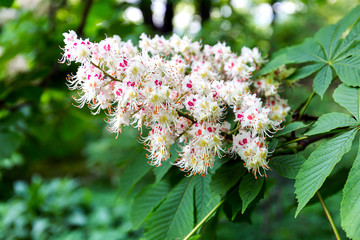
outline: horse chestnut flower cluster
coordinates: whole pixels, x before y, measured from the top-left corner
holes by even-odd
[[[122,131],[122,127],[130,125],[143,132],[146,127],[149,131],[140,140],[149,152],[147,156],[151,165],[160,166],[162,162],[170,158],[170,147],[175,143],[180,147],[179,158],[173,164],[190,175],[198,174],[205,175],[214,164],[215,156],[221,157],[225,154],[237,154],[244,162],[244,166],[255,175],[266,176],[268,151],[265,141],[265,136],[271,136],[279,127],[282,120],[290,110],[286,101],[279,96],[277,92],[279,85],[277,78],[284,69],[280,69],[273,73],[253,80],[252,73],[260,68],[264,62],[258,49],[242,48],[240,56],[234,53],[222,42],[213,46],[201,44],[186,37],[181,38],[175,34],[168,39],[157,35],[153,39],[144,34],[140,36],[139,44],[135,47],[131,41],[122,41],[119,36],[108,37],[97,44],[77,37],[73,30],[63,34],[65,45],[61,62],[80,63],[76,74],[68,77],[68,88],[79,92],[79,97],[74,99],[82,109],[86,104],[96,115],[103,109],[108,117],[108,130],[117,134]],[[228,148],[224,147],[226,141],[232,145]]]

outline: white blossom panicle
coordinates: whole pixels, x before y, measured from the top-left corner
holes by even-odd
[[[97,44],[80,38],[73,30],[63,34],[65,46],[63,50],[62,63],[80,63],[77,73],[67,78],[69,89],[79,91],[79,97],[75,98],[78,108],[87,105],[94,115],[103,110],[108,115],[108,130],[117,134],[122,132],[122,127],[130,125],[149,134],[139,139],[148,151],[149,164],[159,166],[165,161],[171,158],[170,147],[177,142],[179,149],[179,158],[172,163],[191,176],[196,174],[205,175],[214,165],[215,157],[221,157],[226,154],[238,155],[244,162],[244,166],[255,175],[266,176],[268,151],[265,142],[265,137],[271,137],[290,110],[285,99],[280,98],[277,92],[279,85],[278,79],[283,76],[284,69],[277,73],[269,74],[258,79],[253,79],[253,71],[259,69],[264,62],[258,49],[241,48],[241,55],[237,55],[224,43],[218,43],[213,46],[203,45],[186,37],[181,38],[175,34],[168,39],[157,35],[152,38],[143,33],[140,37],[139,45],[135,46],[129,41],[124,43],[119,36],[108,37]],[[230,141],[233,146],[225,150],[225,141]]]

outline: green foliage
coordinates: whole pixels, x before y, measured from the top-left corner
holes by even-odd
[[[360,222],[360,213],[359,215],[360,207],[360,200],[359,196],[360,188],[360,147],[359,145],[357,158],[356,158],[349,174],[349,176],[344,188],[343,193],[343,198],[341,203],[341,207],[340,211],[341,215],[341,225],[346,231],[348,237],[354,239],[360,239],[360,228],[359,230]]]
[[[176,151],[176,146],[175,144],[171,146],[170,150],[171,158],[167,161],[162,163],[161,166],[162,167],[154,167],[153,170],[154,173],[156,178],[156,182],[160,181],[164,176],[170,169],[172,166],[172,164],[178,156],[177,149]]]
[[[306,159],[300,154],[295,154],[293,155],[284,155],[280,156],[272,157],[269,162],[269,166],[273,169],[280,175],[287,178],[291,179],[295,179],[296,176],[299,171],[300,168],[305,161]]]
[[[322,133],[325,133],[337,128],[346,127],[353,127],[357,125],[358,124],[356,120],[348,115],[341,113],[330,113],[320,116],[319,118],[315,123],[313,127],[310,131],[306,132],[305,135],[314,135]]]
[[[48,182],[34,176],[30,185],[22,181],[16,182],[14,187],[15,195],[12,199],[5,203],[0,203],[0,239],[33,239],[37,240],[48,239],[71,239],[75,238],[80,240],[85,239],[113,238],[120,239],[132,239],[131,234],[136,237],[136,234],[128,232],[129,228],[117,224],[127,219],[124,210],[124,205],[117,202],[117,206],[114,206],[114,202],[115,194],[106,194],[104,192],[100,200],[96,197],[96,191],[93,192],[88,189],[82,189],[77,181],[70,179],[54,179]]]
[[[0,7],[11,7],[12,3],[13,5],[14,0],[2,0],[0,3]]]
[[[313,81],[313,88],[316,93],[318,93],[321,97],[322,98],[325,92],[328,88],[332,80],[332,70],[330,66],[328,65],[323,66],[320,70],[316,75]]]
[[[264,182],[264,178],[256,178],[251,174],[246,174],[242,180],[239,186],[239,192],[242,202],[242,213],[244,213],[249,204],[254,200],[259,193],[262,187]]]
[[[350,150],[353,140],[356,134],[357,129],[353,129],[334,138],[326,142],[317,148],[304,163],[296,177],[295,188],[296,188],[295,193],[296,193],[299,204],[295,215],[297,216],[301,210],[313,196],[317,190],[321,187],[325,180],[329,175],[336,164],[341,160],[342,156]]]
[[[218,168],[212,178],[211,186],[215,193],[223,195],[232,187],[234,186],[245,173],[246,171],[242,164],[242,162],[238,161],[234,164],[231,160],[221,165],[223,166],[219,167],[221,168]]]
[[[184,237],[186,233],[191,231],[194,226],[194,178],[184,178],[178,185],[173,188],[166,198],[166,199],[155,212],[151,215],[146,223],[145,228],[146,229],[145,234],[146,239],[174,239]]]
[[[358,52],[360,48],[358,41],[360,32],[360,6],[355,8],[345,17],[336,24],[324,27],[318,31],[314,38],[307,39],[301,44],[281,50],[260,72],[260,74],[265,74],[275,69],[284,64],[301,63],[310,63],[308,69],[302,69],[296,75],[295,79],[300,79],[300,77],[305,77],[315,72],[320,69],[315,76],[313,84],[314,91],[322,98],[325,92],[328,88],[333,78],[332,71],[334,70],[341,81],[350,86],[360,86],[360,57],[353,54]],[[350,31],[343,39],[343,34]],[[308,70],[308,75],[303,71]]]
[[[134,229],[139,228],[142,223],[150,216],[152,212],[165,198],[170,189],[169,183],[163,182],[158,182],[160,183],[153,184],[148,186],[136,196],[131,207],[131,221]]]
[[[0,159],[6,158],[10,157],[13,151],[19,147],[21,141],[21,137],[18,134],[11,132],[7,133],[2,133],[0,136],[0,143],[2,151],[0,153]]]
[[[196,215],[196,219],[195,223],[198,224],[220,201],[220,196],[214,193],[211,187],[211,176],[203,177],[199,176],[195,176],[195,197]]]
[[[336,102],[338,103],[345,108],[359,121],[360,121],[360,88],[355,88],[349,87],[344,84],[341,84],[334,92],[333,96]]]
[[[309,76],[324,67],[324,64],[322,63],[315,63],[313,64],[307,65],[303,67],[297,69],[297,71],[291,76],[291,80],[297,80],[302,79]]]
[[[326,139],[320,146],[316,145],[312,146],[313,150],[308,159],[301,165],[304,159],[298,162],[290,155],[280,155],[271,159],[270,166],[285,177],[294,178],[296,174],[295,191],[299,204],[295,215],[297,216],[301,210],[321,187],[335,166],[352,147],[352,143],[358,130],[360,118],[360,93],[359,89],[360,83],[360,60],[359,56],[360,48],[360,6],[353,9],[348,15],[335,24],[321,28],[313,38],[308,38],[301,44],[283,49],[276,53],[266,67],[261,70],[259,74],[264,74],[274,70],[284,64],[301,64],[301,66],[289,79],[294,81],[314,75],[313,84],[313,89],[322,99],[334,78],[338,77],[342,83],[334,92],[333,96],[334,100],[349,111],[355,118],[345,114],[336,112],[324,114],[318,118],[311,130],[305,133],[306,136],[296,139],[288,138],[290,143],[279,143],[280,150],[287,152],[285,145],[295,153],[304,146],[322,139]],[[350,217],[345,220],[345,214],[342,213],[342,225],[349,237],[356,238],[355,230],[359,225],[357,221],[351,222]],[[305,123],[299,122],[290,123],[289,131],[285,128],[275,136],[286,136],[286,133],[296,130],[296,126],[302,124],[306,127]],[[356,200],[342,200],[342,209],[347,209],[348,212],[356,208]],[[347,181],[350,181],[354,189],[358,188],[353,170]],[[301,119],[312,98],[310,97],[302,109],[300,116],[297,120]],[[346,132],[331,139],[326,138],[337,132]],[[335,193],[324,186],[325,195]],[[350,190],[346,187],[347,194],[351,195]],[[342,179],[337,181],[343,182],[344,175]],[[296,171],[291,171],[294,166]]]
[[[288,134],[288,133],[296,131],[304,128],[308,126],[309,125],[307,125],[302,122],[293,122],[287,125],[282,129],[275,134],[276,137],[282,136]]]
[[[131,191],[134,187],[136,183],[144,177],[151,169],[145,160],[141,158],[134,158],[128,166],[124,171],[124,172],[120,178],[119,182],[119,186],[120,194],[123,196],[127,196]]]
[[[88,112],[75,109],[63,83],[66,75],[62,68],[55,61],[60,58],[58,45],[62,45],[62,33],[70,29],[77,29],[84,19],[85,25],[83,35],[97,41],[106,35],[118,34],[124,39],[137,39],[141,32],[151,33],[151,27],[146,24],[137,25],[124,21],[123,14],[128,7],[138,7],[137,3],[93,0],[95,1],[50,1],[51,13],[40,14],[15,7],[18,12],[17,18],[1,26],[0,44],[4,50],[0,60],[0,90],[0,120],[0,170],[6,169],[0,195],[5,199],[6,185],[18,178],[27,178],[35,171],[46,172],[50,178],[66,173],[79,175],[85,180],[97,178],[109,178],[119,184],[120,197],[134,197],[130,212],[133,229],[145,225],[145,236],[151,238],[182,238],[220,202],[220,197],[225,200],[223,209],[210,219],[193,239],[213,237],[221,239],[238,238],[258,239],[269,237],[269,231],[274,239],[304,239],[309,237],[297,223],[288,224],[291,220],[284,220],[289,214],[285,209],[292,209],[293,202],[289,184],[282,186],[289,195],[278,197],[279,189],[268,191],[274,178],[254,180],[253,174],[244,175],[246,171],[240,159],[233,160],[215,166],[215,173],[206,177],[194,176],[186,178],[174,171],[168,161],[158,168],[149,166],[146,162],[144,152],[135,141],[136,136],[126,131],[116,140],[114,135],[103,134],[103,116],[90,118]],[[115,207],[106,203],[115,201],[115,193],[106,201],[101,200],[94,204],[88,190],[80,190],[72,180],[55,180],[49,183],[34,181],[31,185],[19,184],[14,198],[0,206],[1,238],[30,239],[123,239],[140,238],[129,231],[130,225],[124,216],[128,207],[118,203]],[[359,86],[360,51],[359,46],[359,6],[337,24],[324,28],[313,38],[306,39],[304,43],[280,50],[261,72],[269,72],[284,64],[297,64],[298,70],[288,79],[297,80],[314,75],[313,89],[321,96],[325,94],[331,81],[338,78],[344,83],[335,90],[334,99],[360,121],[359,108],[359,89],[350,86]],[[215,44],[219,41],[227,41],[237,52],[244,45],[258,47],[264,52],[270,52],[282,46],[288,46],[302,41],[327,21],[331,21],[346,11],[349,5],[342,2],[331,15],[327,10],[325,17],[312,5],[307,14],[300,12],[288,16],[290,20],[281,24],[278,17],[266,30],[255,27],[250,15],[231,7],[233,13],[228,17],[213,17],[202,24],[202,30],[195,36],[205,43]],[[298,136],[309,124],[308,119],[297,119],[276,134],[269,144],[269,151],[279,147],[269,162],[270,166],[282,176],[293,179],[306,159],[297,153],[314,140],[324,139],[322,133],[341,127],[354,127],[360,124],[348,116],[340,113],[321,115],[305,140],[290,144],[285,142],[294,140],[294,130]],[[344,191],[344,199],[342,205],[342,225],[350,237],[356,238],[355,226],[359,225],[357,216],[347,212],[360,207],[354,197],[358,188],[357,175],[358,157],[354,164]],[[330,186],[340,190],[350,163],[341,161],[341,170],[327,178],[321,189],[331,196]],[[21,53],[28,62],[29,70],[13,75],[9,75],[8,62]],[[309,225],[321,225],[325,240],[330,233],[321,220],[313,216],[304,220]],[[273,204],[264,203],[259,210],[254,210],[265,190],[269,200],[282,199]],[[228,4],[223,1],[211,1],[213,16]],[[270,215],[278,220],[281,213],[285,213],[277,223],[280,229],[274,230],[265,219]],[[315,149],[308,161],[321,151],[316,142],[309,147]],[[88,2],[93,2],[86,20],[83,10]],[[7,7],[17,5],[11,0],[4,0],[0,5]],[[254,227],[237,224],[253,219]],[[329,9],[327,4],[315,6],[319,9]],[[316,107],[328,109],[327,101]],[[228,224],[222,211],[232,221],[237,223]],[[172,162],[177,156],[176,150],[172,149]],[[23,163],[25,158],[25,164],[22,168],[11,169]],[[185,3],[172,1],[181,8]],[[268,229],[260,233],[255,228]],[[268,34],[267,29],[271,29],[274,34]],[[296,94],[301,91],[297,87]],[[338,160],[332,159],[331,164]],[[310,206],[312,212],[315,206]],[[310,212],[305,212],[299,218]],[[329,179],[329,186],[325,186]]]

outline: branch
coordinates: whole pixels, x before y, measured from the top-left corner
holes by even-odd
[[[100,70],[108,77],[114,81],[118,81],[121,82],[121,80],[116,78],[109,74],[103,69],[102,68],[91,61],[90,62],[91,64]]]
[[[86,23],[89,12],[93,2],[93,0],[87,0],[86,3],[82,17],[81,22],[76,32],[77,32],[78,35],[81,36],[83,35],[83,31]]]
[[[193,116],[190,115],[186,113],[182,112],[178,110],[177,111],[178,115],[184,117],[188,119],[194,123],[196,123],[196,121]]]

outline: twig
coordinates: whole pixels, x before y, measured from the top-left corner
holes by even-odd
[[[190,115],[186,113],[182,112],[178,110],[177,111],[178,115],[184,117],[188,119],[194,123],[196,123],[196,121],[193,116]]]
[[[108,77],[114,81],[118,81],[120,82],[122,81],[118,79],[109,74],[103,69],[102,68],[91,61],[90,62],[91,64],[100,70]]]
[[[84,29],[86,24],[88,14],[89,14],[91,6],[92,6],[93,0],[87,0],[86,3],[80,24],[77,30],[77,34],[80,36],[84,35],[83,34]]]

